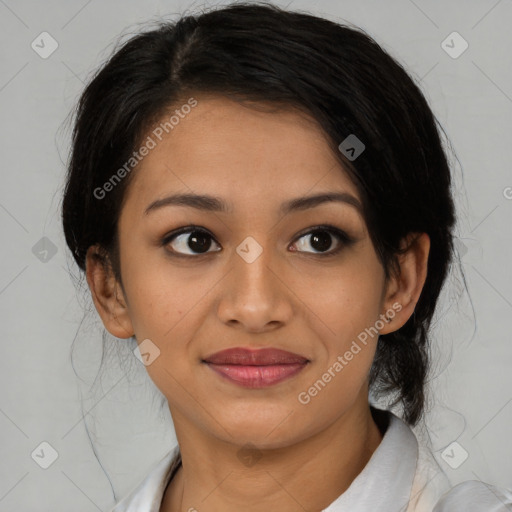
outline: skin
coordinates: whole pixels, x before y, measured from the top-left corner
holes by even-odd
[[[326,191],[347,192],[360,200],[357,190],[332,154],[324,134],[314,121],[292,111],[268,113],[251,109],[222,97],[197,95],[198,105],[140,162],[127,193],[119,221],[122,286],[94,255],[98,247],[91,247],[87,255],[87,279],[94,303],[107,331],[119,338],[151,339],[161,354],[145,369],[167,399],[182,454],[183,466],[167,487],[160,511],[164,512],[189,511],[311,511],[325,508],[349,487],[381,442],[382,435],[370,412],[368,400],[368,375],[376,348],[377,336],[370,337],[367,344],[307,405],[298,401],[299,392],[307,391],[366,328],[372,325],[397,302],[402,308],[380,331],[381,335],[399,329],[412,314],[424,284],[430,240],[423,233],[400,260],[401,274],[387,281],[362,218],[354,207],[341,203],[325,203],[304,211],[280,214],[277,208],[289,199]],[[201,362],[202,358],[226,347],[276,347],[308,357],[309,364],[296,376],[265,389],[244,389],[222,378]],[[144,210],[151,202],[177,192],[190,192],[220,196],[231,205],[232,213],[204,211],[185,206],[166,206],[145,215]],[[356,242],[343,246],[337,255],[323,258],[306,232],[320,224],[329,224],[346,232]],[[188,233],[164,247],[160,241],[173,230],[193,223],[211,232],[211,244],[206,255],[197,254],[197,246],[187,246]],[[253,237],[264,250],[256,260],[248,264],[235,250],[247,236]],[[252,465],[245,465],[236,454],[249,442],[260,459]],[[188,259],[171,256],[173,250],[190,255]],[[341,243],[333,235],[330,253]]]

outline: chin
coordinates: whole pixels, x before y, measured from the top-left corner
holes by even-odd
[[[247,413],[242,414],[234,412],[225,416],[216,416],[221,425],[227,425],[228,434],[216,424],[215,428],[224,441],[241,446],[250,445],[262,450],[283,448],[307,438],[312,432],[305,427],[305,421],[296,417],[291,408],[283,408],[278,411],[266,414],[259,412],[258,417]]]

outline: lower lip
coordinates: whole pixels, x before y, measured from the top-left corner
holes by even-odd
[[[260,366],[222,365],[218,364],[206,363],[210,368],[223,377],[241,386],[249,388],[262,388],[271,386],[283,381],[297,374],[305,367],[307,363],[302,363]]]

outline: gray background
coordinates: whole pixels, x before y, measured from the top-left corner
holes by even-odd
[[[1,166],[0,219],[3,243],[1,248],[0,305],[3,333],[0,379],[0,430],[1,436],[0,511],[108,510],[114,504],[111,483],[118,499],[143,478],[155,462],[174,445],[175,439],[168,411],[159,407],[161,397],[126,342],[110,339],[103,380],[91,388],[101,357],[102,329],[94,309],[82,323],[85,309],[91,309],[87,289],[75,288],[72,277],[79,274],[64,244],[59,211],[71,127],[65,121],[90,75],[109,54],[120,33],[136,32],[140,22],[216,4],[180,1],[54,1],[0,0],[0,92],[2,157]],[[435,1],[326,0],[275,2],[279,4],[363,27],[416,78],[452,143],[458,159],[452,158],[459,220],[457,245],[461,256],[461,268],[455,268],[443,295],[435,326],[433,400],[425,425],[415,429],[419,436],[429,435],[435,455],[454,484],[470,478],[512,488],[512,374],[511,370],[512,342],[508,321],[512,315],[512,240],[510,222],[512,215],[512,152],[510,120],[512,115],[512,4],[511,0]],[[44,60],[30,45],[45,30],[58,42],[58,49]],[[441,43],[455,30],[470,44],[467,50],[455,59],[448,54]],[[43,443],[48,442],[59,456],[47,470],[37,464],[52,453]],[[446,447],[452,461],[460,461],[464,449],[470,456],[454,470],[446,461]],[[93,436],[95,450],[112,483],[93,454],[89,436]],[[462,285],[461,269],[467,280],[469,295]],[[126,361],[120,367],[117,348]],[[41,252],[54,246],[55,254]],[[74,341],[73,369],[70,356]],[[450,45],[460,49],[460,40]]]

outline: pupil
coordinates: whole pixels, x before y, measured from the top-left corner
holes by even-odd
[[[314,249],[320,251],[324,251],[329,249],[331,245],[331,237],[327,232],[323,231],[319,231],[315,233],[324,233],[324,236],[316,234],[312,235],[312,239],[311,244]]]
[[[191,250],[198,252],[207,252],[211,244],[211,239],[209,239],[208,235],[204,233],[199,232],[195,232],[189,236],[188,244]],[[195,243],[196,247],[193,246]]]

